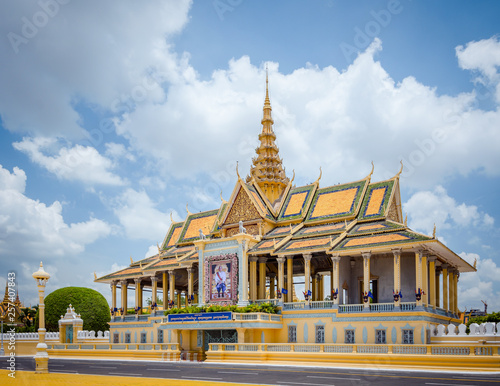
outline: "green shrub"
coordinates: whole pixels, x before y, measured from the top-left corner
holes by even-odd
[[[58,321],[61,315],[65,316],[68,306],[71,304],[77,314],[80,314],[83,321],[83,330],[105,331],[109,330],[110,312],[109,306],[103,295],[92,289],[80,287],[66,287],[57,290],[49,294],[45,299],[45,322],[47,331],[52,332],[59,331]],[[36,326],[38,326],[38,313],[37,316],[37,322]]]
[[[173,314],[195,313],[208,312],[225,312],[229,311],[239,313],[261,312],[264,313],[276,314],[278,311],[278,307],[270,303],[264,303],[262,304],[251,304],[244,307],[239,307],[235,305],[224,306],[216,305],[204,306],[200,307],[194,306],[190,306],[186,308],[174,308],[164,311],[164,315]]]

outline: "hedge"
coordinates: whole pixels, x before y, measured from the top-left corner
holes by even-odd
[[[77,314],[80,314],[83,321],[83,330],[105,331],[109,330],[110,312],[109,306],[106,300],[102,294],[90,288],[78,287],[65,287],[57,290],[49,294],[45,299],[45,322],[47,331],[52,332],[59,331],[58,321],[61,315],[65,315],[70,303]]]

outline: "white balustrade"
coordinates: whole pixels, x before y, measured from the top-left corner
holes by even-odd
[[[447,330],[448,331],[447,335],[456,335],[456,326],[453,324],[449,324]]]

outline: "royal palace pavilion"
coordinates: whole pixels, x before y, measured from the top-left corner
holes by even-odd
[[[243,180],[236,169],[236,184],[228,201],[222,200],[220,208],[198,213],[188,213],[183,221],[172,223],[156,255],[130,263],[129,267],[96,279],[96,283],[110,283],[112,296],[111,343],[177,343],[182,352],[203,354],[213,342],[258,343],[430,344],[430,332],[438,324],[460,323],[458,316],[457,289],[460,273],[476,270],[437,239],[411,230],[402,215],[400,191],[400,171],[388,180],[372,182],[370,175],[355,181],[326,187],[320,186],[321,172],[315,183],[297,187],[286,174],[277,148],[266,79],[266,92],[258,146],[248,176]],[[253,316],[238,313],[190,314],[171,319],[164,316],[162,307],[156,306],[156,298],[173,308],[189,305],[244,305],[270,302],[279,306],[279,314]],[[127,305],[131,292],[134,296],[135,314],[127,315]],[[144,300],[144,291],[150,292],[154,307],[148,307]],[[300,280],[304,295],[295,288]]]

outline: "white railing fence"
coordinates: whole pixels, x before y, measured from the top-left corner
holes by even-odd
[[[469,328],[470,332],[467,334],[466,330],[467,328],[465,324],[461,324],[457,326],[453,324],[446,325],[440,324],[433,328],[432,332],[433,336],[439,337],[444,336],[491,336],[500,335],[500,321],[496,324],[491,322],[486,322],[479,325],[475,323],[470,324]]]

